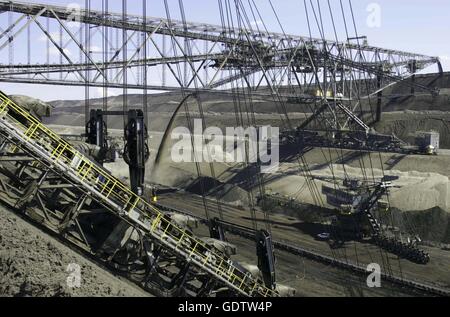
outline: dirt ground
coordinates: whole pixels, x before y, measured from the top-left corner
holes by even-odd
[[[384,272],[391,272],[395,275],[447,289],[450,289],[450,272],[448,268],[450,253],[435,247],[424,247],[432,259],[429,264],[424,266],[415,264],[407,260],[400,259],[393,255],[382,251],[376,246],[353,241],[347,243],[344,249],[331,249],[326,242],[315,240],[315,235],[320,232],[321,228],[285,215],[271,213],[270,218],[272,235],[275,240],[297,245],[308,250],[313,250],[321,254],[358,264],[364,266],[370,263],[381,263]],[[383,296],[418,296],[414,292],[383,282],[382,289],[370,289],[366,286],[365,278],[318,262],[277,250],[276,255],[277,282],[296,288],[298,296],[366,296],[370,297]],[[160,204],[188,211],[204,218],[203,203],[201,197],[190,194],[175,193],[160,195]],[[238,253],[233,259],[241,262],[253,264],[257,263],[254,243],[230,234],[226,234],[227,240],[237,246]],[[248,227],[252,226],[250,211],[223,204],[221,210],[225,221]],[[208,204],[211,217],[219,216],[217,205],[211,199]],[[263,214],[257,210],[256,215],[258,228],[262,229],[265,225]],[[207,235],[207,230],[202,234]]]
[[[115,276],[9,211],[0,206],[0,296],[73,296],[106,297],[127,296],[151,296],[134,284]],[[327,162],[343,166],[356,174],[363,168],[384,169],[386,173],[400,176],[403,188],[395,189],[392,203],[399,209],[420,211],[439,206],[446,212],[450,212],[449,162],[450,156],[427,157],[423,156],[400,157],[390,154],[382,154],[376,158],[369,155],[356,158],[347,153],[334,151],[324,154],[320,148],[308,153],[305,157],[315,176],[329,177],[331,172]],[[338,270],[283,253],[278,256],[279,281],[297,288],[299,296],[408,296],[415,295],[389,287],[376,291],[365,289],[363,280]],[[430,101],[428,97],[411,98],[402,102],[395,100],[385,105],[385,112],[382,122],[375,127],[381,132],[392,133],[406,139],[416,131],[438,130],[441,134],[442,148],[450,148],[448,100],[450,93],[444,92],[439,99]],[[146,181],[157,182],[170,186],[184,187],[197,178],[197,174],[192,164],[174,166],[167,159],[168,147],[162,150],[166,154],[159,166],[153,166],[153,161],[159,148],[163,133],[181,96],[168,94],[153,96],[149,129],[151,135],[150,148],[151,154]],[[44,122],[52,124],[59,134],[79,134],[84,132],[84,101],[55,101],[52,105],[56,107],[54,115]],[[402,264],[411,278],[432,283],[448,288],[448,253],[432,248],[433,259],[432,268],[418,268],[407,262]],[[297,173],[288,173],[294,166],[290,163],[285,163],[286,175],[267,180],[267,189],[305,201],[309,199],[298,192],[305,180]],[[205,98],[206,124],[220,127],[232,126],[236,123],[230,100],[218,102],[216,97]],[[292,234],[291,239],[308,247],[327,252],[305,233],[296,231],[297,219],[291,219],[287,225],[281,215],[272,215],[281,219],[274,227],[280,239],[287,239]],[[256,120],[259,125],[283,126],[280,119],[274,115],[273,103],[260,101]],[[240,249],[238,260],[254,264],[256,260],[253,247],[249,248],[248,242],[235,237],[233,241]],[[70,288],[66,282],[71,273],[66,271],[69,264],[79,265],[81,272],[81,283],[79,288]],[[232,166],[215,164],[217,178],[225,182],[237,174]],[[126,180],[129,168],[122,162],[105,166],[122,179]],[[305,115],[298,109],[298,105],[289,105],[294,127],[304,121]],[[109,123],[110,133],[120,139],[122,132],[122,119],[112,119]],[[378,251],[354,244],[360,256]],[[111,110],[121,109],[121,97],[110,99]],[[180,112],[174,126],[186,125],[184,114]],[[247,220],[235,213],[229,215],[231,220],[241,219],[244,225],[250,225]],[[210,176],[209,166],[200,166],[203,176]],[[130,97],[130,101],[138,108],[140,96]],[[186,199],[181,199],[184,205],[190,202]],[[195,200],[189,207],[195,208]],[[155,177],[154,169],[160,173]],[[440,86],[448,86],[447,81]]]
[[[113,275],[43,232],[0,205],[0,297],[140,297],[151,296],[136,286]],[[81,270],[80,287],[70,288],[67,280],[71,281],[71,271],[66,271],[71,263],[69,268],[76,268],[73,264],[78,265]]]

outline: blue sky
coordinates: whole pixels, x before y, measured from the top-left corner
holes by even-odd
[[[450,71],[450,42],[449,38],[450,24],[450,1],[442,0],[352,0],[358,34],[368,36],[370,45],[420,53],[428,55],[441,57],[442,62],[445,70]],[[274,6],[286,32],[299,35],[309,35],[305,16],[304,0],[271,0]],[[0,83],[1,89],[11,94],[32,94],[44,100],[65,99],[83,99],[83,89],[74,89],[27,85],[15,85]],[[217,0],[183,0],[187,18],[192,21],[219,24],[220,20]],[[269,29],[275,31],[281,31],[268,0],[254,0],[259,8],[264,21]],[[339,40],[345,40],[346,36],[340,6],[340,0],[329,0],[334,19],[336,23]],[[327,0],[319,0],[324,20],[325,38],[334,39],[334,35]],[[148,16],[165,17],[165,13],[162,0],[147,0]],[[371,13],[366,10],[374,4],[380,9],[380,27],[370,27],[366,21]],[[142,12],[142,0],[129,0],[128,9],[130,13],[138,14]],[[351,19],[348,0],[341,0],[345,8],[347,21],[351,37],[355,34]],[[60,5],[67,5],[71,3],[77,3],[84,7],[84,0],[56,1],[45,0],[35,1],[27,2],[48,3]],[[172,18],[179,18],[178,0],[169,0]],[[121,8],[121,0],[109,0],[111,10],[118,12]],[[101,8],[101,0],[92,0],[92,8]],[[317,28],[311,16],[313,36],[318,36]],[[8,54],[8,49],[0,51],[0,59]],[[2,14],[0,23],[3,27],[7,16]],[[316,0],[306,0],[310,11],[310,1],[316,4]],[[255,23],[262,23],[257,18]],[[245,3],[249,0],[241,0]]]

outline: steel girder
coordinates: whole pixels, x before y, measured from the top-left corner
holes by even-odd
[[[158,296],[213,296],[218,293],[233,295],[233,292],[226,293],[226,289],[211,279],[209,275],[197,269],[182,258],[148,237],[138,228],[116,216],[95,200],[89,192],[58,173],[49,165],[35,157],[23,152],[5,136],[0,136],[2,144],[0,154],[0,201],[74,246],[92,256],[115,272],[125,276],[143,288]]]
[[[73,12],[64,7],[42,4],[27,4],[2,0],[0,4],[0,10],[21,15],[17,21],[6,29],[0,38],[8,37],[0,49],[7,46],[11,41],[16,41],[27,27],[36,24],[66,62],[61,65],[57,63],[27,64],[5,64],[0,67],[0,80],[5,81],[61,85],[61,79],[48,75],[54,73],[63,74],[63,81],[70,85],[76,80],[94,86],[106,79],[106,86],[115,88],[124,85],[121,73],[112,74],[120,68],[128,67],[131,73],[140,71],[144,63],[148,68],[163,65],[172,77],[169,85],[145,85],[137,80],[128,84],[135,88],[145,88],[162,90],[174,88],[193,88],[196,80],[199,89],[218,88],[226,88],[230,82],[242,87],[242,79],[251,75],[264,86],[272,86],[276,90],[287,84],[290,73],[304,74],[305,70],[310,72],[307,79],[301,81],[303,85],[312,80],[317,85],[332,86],[333,80],[316,77],[318,72],[331,72],[335,78],[339,72],[347,73],[345,80],[350,81],[350,73],[365,74],[370,77],[379,74],[392,80],[401,80],[428,66],[438,62],[438,58],[406,52],[350,43],[344,43],[306,37],[266,32],[258,32],[245,28],[230,30],[214,25],[179,21],[160,18],[149,18],[144,22],[143,17],[130,15],[124,20],[120,14],[81,10],[79,14],[80,29],[74,29],[67,25]],[[91,34],[94,47],[105,38],[103,27],[109,30],[125,30],[129,32],[128,44],[134,44],[133,52],[126,61],[118,60],[123,47],[117,47],[110,52],[111,60],[105,63],[97,59],[96,52],[88,52],[86,46],[77,38],[84,24],[97,29]],[[46,30],[40,22],[47,18],[53,20],[62,30],[64,40],[62,46],[58,43],[56,35]],[[144,61],[141,57],[142,45],[154,44],[152,56]],[[188,78],[182,78],[172,64],[187,64]],[[161,47],[163,37],[173,43],[172,51],[164,51]],[[183,41],[188,41],[197,52],[187,52]],[[81,60],[72,61],[77,52]],[[86,70],[95,74],[85,78]],[[413,72],[410,65],[416,62],[416,67]],[[264,78],[270,73],[271,80]],[[43,52],[43,48],[38,48],[38,52]],[[86,56],[88,63],[83,62]]]
[[[411,85],[426,93],[433,92],[433,87],[422,87],[413,81],[414,75],[421,70],[434,64],[441,65],[438,58],[412,53],[347,42],[341,42],[287,34],[256,31],[243,20],[240,28],[230,29],[215,25],[149,17],[144,20],[143,16],[117,14],[90,10],[79,10],[77,17],[80,26],[70,26],[73,12],[65,7],[43,4],[33,4],[0,0],[0,11],[8,12],[17,16],[0,36],[0,62],[8,58],[2,58],[2,49],[19,40],[34,41],[24,35],[26,28],[36,27],[48,45],[31,45],[31,49],[39,53],[39,64],[25,60],[0,64],[0,81],[6,82],[71,86],[99,87],[121,89],[126,93],[127,89],[167,91],[178,91],[182,88],[185,93],[207,92],[232,93],[241,90],[250,91],[246,98],[268,97],[278,104],[293,100],[309,105],[312,116],[311,122],[320,122],[322,128],[336,129],[361,128],[356,117],[363,122],[375,119],[376,113],[380,113],[380,102],[383,90],[398,82],[411,78]],[[46,20],[60,30],[59,34],[52,33],[43,25]],[[103,46],[103,50],[99,52],[91,48]],[[149,55],[143,56],[144,46]],[[103,53],[103,60],[99,59],[98,53]],[[58,55],[52,58],[49,50]],[[47,53],[47,61],[41,60]]]

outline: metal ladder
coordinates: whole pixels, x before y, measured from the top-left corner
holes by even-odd
[[[241,295],[246,296],[266,297],[279,296],[276,291],[266,287],[263,281],[254,278],[250,273],[242,271],[228,258],[195,236],[191,232],[176,225],[161,211],[135,194],[124,184],[100,166],[75,149],[68,143],[47,127],[23,108],[15,103],[6,95],[0,92],[0,128],[14,144],[38,159],[49,164],[61,173],[90,192],[93,198],[109,210],[139,229],[182,258],[208,273],[211,277],[229,287]]]
[[[368,126],[356,115],[348,108],[341,103],[339,102],[335,104],[337,105],[337,107],[343,111],[346,115],[358,125],[367,133],[370,131],[370,127]]]

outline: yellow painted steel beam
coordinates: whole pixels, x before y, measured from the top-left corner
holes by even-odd
[[[165,218],[163,213],[154,206],[134,193],[126,186],[108,172],[75,149],[31,114],[13,101],[6,95],[0,92],[0,128],[10,131],[18,136],[24,144],[19,145],[36,154],[41,154],[43,159],[49,161],[56,166],[59,166],[78,182],[91,190],[100,202],[111,207],[119,213],[126,211],[127,220],[143,229],[162,244],[176,253],[195,263],[197,267],[207,272],[228,286],[247,296],[278,296],[277,292],[266,287],[262,281],[258,279],[250,278],[247,273],[241,271],[227,258],[188,231],[182,229]],[[131,208],[127,209],[132,201]]]

